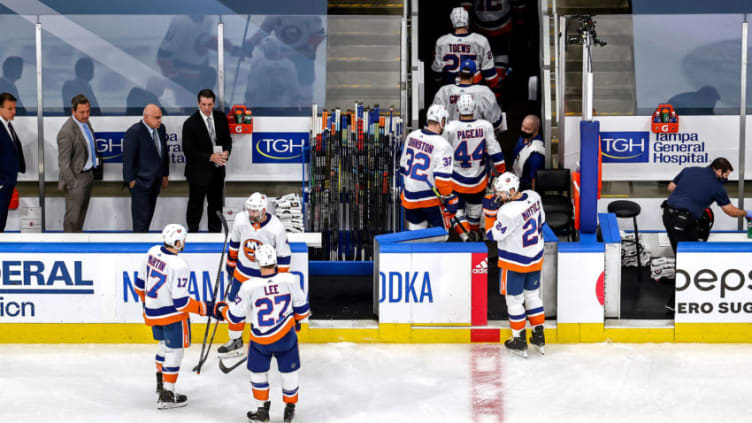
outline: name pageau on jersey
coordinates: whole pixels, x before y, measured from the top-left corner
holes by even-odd
[[[452,176],[455,192],[467,194],[473,194],[485,190],[487,183],[486,163],[487,157],[493,162],[496,170],[500,175],[505,169],[504,157],[500,147],[494,136],[494,129],[488,121],[480,119],[466,121],[454,120],[448,123],[443,132],[454,151],[453,169]]]
[[[162,326],[189,319],[189,313],[205,314],[205,310],[201,310],[203,304],[190,297],[188,290],[190,275],[189,269],[183,258],[169,251],[164,246],[156,245],[149,249],[135,283],[135,291],[144,304],[143,314],[146,325],[151,326]]]
[[[447,111],[449,116],[449,120],[459,120],[459,111],[456,104],[459,98],[463,94],[468,94],[472,96],[476,108],[473,116],[477,119],[483,119],[489,121],[494,128],[500,128],[502,124],[502,111],[497,102],[495,94],[485,85],[474,84],[470,85],[466,84],[448,84],[441,87],[434,97],[433,103],[443,105]]]
[[[477,33],[457,34],[450,33],[442,36],[436,41],[434,59],[431,68],[433,72],[444,73],[453,79],[457,76],[461,62],[467,59],[475,61],[479,73],[475,75],[474,82],[479,82],[484,78],[489,86],[494,86],[498,83],[494,60],[487,37]]]
[[[223,310],[224,318],[228,322],[231,331],[243,331],[247,320],[251,323],[250,338],[253,342],[266,345],[271,344],[281,339],[294,328],[297,322],[304,319],[310,315],[310,308],[296,276],[289,273],[277,273],[268,276],[254,277],[247,280],[241,287],[235,301],[229,303],[229,307]]]
[[[233,277],[239,281],[244,282],[251,277],[261,276],[258,263],[255,258],[255,250],[262,245],[270,245],[275,248],[277,255],[278,271],[288,273],[291,261],[291,251],[284,226],[277,217],[267,213],[265,223],[251,223],[247,213],[243,212],[236,216],[230,239],[230,246],[227,261],[227,265],[235,268]]]
[[[424,208],[439,206],[440,202],[431,188],[435,187],[441,195],[449,195],[453,192],[452,171],[454,150],[445,138],[426,129],[412,131],[406,138],[400,160],[400,170],[403,187],[401,197],[402,206],[408,209]]]
[[[499,268],[521,273],[525,273],[542,270],[544,242],[542,231],[542,227],[545,222],[545,214],[539,194],[531,190],[525,190],[519,199],[507,202],[498,209],[496,220],[492,227],[486,231],[489,240],[494,240],[498,242],[498,264]]]

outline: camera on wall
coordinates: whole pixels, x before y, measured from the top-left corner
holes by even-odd
[[[591,15],[576,15],[571,18],[579,20],[579,25],[577,31],[577,35],[570,36],[567,41],[571,45],[583,45],[585,42],[586,35],[589,34],[593,44],[603,47],[608,44],[606,41],[598,38],[595,28],[596,23]]]

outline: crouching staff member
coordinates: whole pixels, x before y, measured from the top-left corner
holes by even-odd
[[[746,217],[752,220],[752,211],[739,209],[732,204],[723,185],[727,180],[733,168],[727,159],[720,157],[714,160],[709,167],[689,167],[684,169],[669,183],[668,188],[670,194],[667,200],[662,203],[663,213],[663,222],[669,238],[675,256],[677,251],[678,242],[697,242],[700,238],[698,223],[706,209],[714,202],[730,217]],[[674,311],[675,293],[673,291],[666,306],[670,311]]]
[[[300,368],[300,361],[296,331],[299,327],[299,321],[311,315],[308,302],[299,284],[298,278],[290,273],[277,273],[277,251],[271,246],[266,244],[259,247],[255,254],[260,270],[260,276],[250,278],[243,283],[234,301],[228,304],[220,301],[217,305],[217,314],[229,323],[232,328],[242,333],[246,320],[251,321],[250,342],[247,365],[251,375],[251,383],[256,409],[248,412],[247,417],[250,422],[268,422],[270,405],[268,373],[272,356],[276,358],[279,371],[282,377],[282,398],[286,406],[284,412],[284,423],[292,422],[298,397],[298,372]]]

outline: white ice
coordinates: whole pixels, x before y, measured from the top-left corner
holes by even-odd
[[[750,405],[752,398],[752,345],[670,344],[608,344],[548,345],[544,358],[531,350],[527,360],[506,352],[502,345],[389,345],[340,343],[301,345],[300,397],[295,422],[636,422],[751,422]],[[249,377],[244,366],[225,376],[218,369],[214,353],[199,376],[190,371],[197,361],[200,345],[187,349],[177,386],[190,399],[186,408],[157,411],[153,361],[156,345],[0,345],[0,422],[185,423],[244,422],[246,412],[252,408]],[[282,406],[279,375],[274,369],[271,375],[272,421],[282,422]]]

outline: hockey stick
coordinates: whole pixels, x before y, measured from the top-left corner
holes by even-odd
[[[226,367],[222,358],[219,358],[219,367],[220,371],[224,374],[228,374],[236,368],[240,366],[247,361],[248,357],[246,356],[234,364],[228,367],[227,366]]]
[[[210,341],[207,348],[206,342],[212,317],[209,311],[207,309],[207,320],[204,337],[200,354],[199,361],[193,369],[193,371],[199,374],[203,365],[208,357],[216,332],[218,324],[218,320],[216,320]],[[225,236],[216,278],[214,287],[212,291],[212,302],[216,302],[216,296],[219,289],[219,285],[221,281],[221,272],[229,237],[229,231],[227,223],[221,210],[218,210],[216,213],[220,218],[223,228]]]

